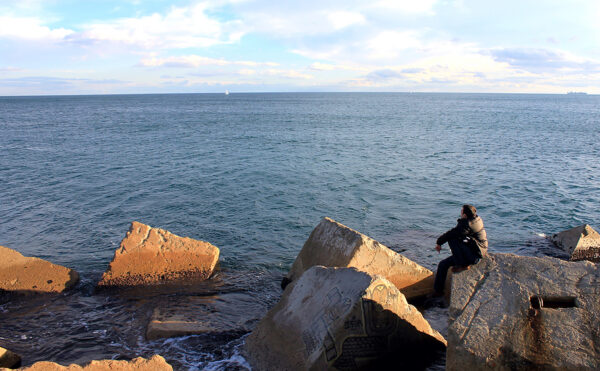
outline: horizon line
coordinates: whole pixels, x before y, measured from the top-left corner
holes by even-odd
[[[584,96],[595,96],[600,94],[587,93],[585,92],[570,91],[563,93],[539,93],[507,92],[449,92],[427,91],[268,91],[262,92],[258,91],[233,91],[227,90],[229,93],[221,92],[183,92],[145,93],[99,93],[77,94],[55,94],[51,93],[47,94],[0,95],[0,98],[33,97],[66,97],[89,96],[125,96],[148,95],[225,95],[248,94],[461,94],[484,95],[552,95],[561,96],[565,95]]]

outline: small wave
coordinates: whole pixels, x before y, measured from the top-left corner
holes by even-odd
[[[203,369],[211,371],[234,370],[251,370],[251,367],[245,358],[241,353],[241,348],[245,342],[245,338],[249,335],[246,335],[238,340],[242,340],[234,347],[232,355],[228,358],[220,360],[207,363]]]

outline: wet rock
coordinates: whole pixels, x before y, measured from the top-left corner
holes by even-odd
[[[123,287],[149,285],[165,282],[200,280],[207,279],[212,273],[219,258],[219,249],[207,242],[177,236],[165,230],[151,227],[138,222],[133,222],[109,266],[98,284],[99,287]]]
[[[211,334],[219,335],[228,334],[237,334],[238,337],[250,331],[249,323],[254,323],[261,318],[252,318],[253,313],[263,313],[266,309],[261,306],[252,294],[233,292],[207,296],[181,296],[171,297],[160,306],[155,308],[146,331],[146,338],[152,340],[160,338],[175,337],[188,335]]]
[[[436,353],[444,350],[446,341],[437,331],[433,330],[418,310],[407,302],[404,296],[391,282],[380,276],[375,277],[354,268],[328,268],[321,266],[313,266],[285,290],[279,303],[270,310],[246,340],[245,353],[253,369],[266,370],[355,369],[369,367],[383,367],[391,365],[398,369],[410,369],[423,366],[423,362],[430,362]]]
[[[16,354],[9,350],[0,347],[0,368],[16,368],[20,366],[21,362],[21,358]]]
[[[447,370],[528,370],[532,369],[565,370],[583,370],[600,369],[600,328],[600,272],[595,264],[588,262],[569,262],[547,257],[543,258],[523,257],[510,254],[491,254],[471,269],[452,276],[452,292],[449,310]]]
[[[58,293],[70,288],[78,282],[79,276],[77,272],[71,269],[34,257],[26,257],[14,250],[0,246],[0,293],[4,293],[4,295],[38,293]]]
[[[590,226],[586,224],[552,235],[551,239],[558,247],[570,254],[570,260],[576,261],[581,260],[587,260],[595,262],[600,262],[600,234]]]
[[[44,361],[34,363],[32,366],[21,368],[20,371],[150,371],[171,371],[173,370],[172,366],[167,363],[164,358],[159,355],[154,355],[149,359],[145,359],[141,357],[136,358],[130,361],[120,360],[95,360],[85,365],[81,366],[74,364],[67,366],[63,366],[57,363]]]
[[[370,274],[383,276],[395,285],[409,299],[426,295],[433,292],[433,273],[429,270],[408,259],[376,241],[329,218],[324,218],[312,232],[293,264],[291,269],[284,281],[290,282],[298,278],[306,270],[315,265],[321,265],[329,267],[354,267]]]

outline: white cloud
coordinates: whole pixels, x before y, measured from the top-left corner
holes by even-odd
[[[429,14],[433,14],[433,8],[437,1],[438,0],[381,0],[373,3],[371,7],[386,9],[384,10],[391,11],[412,14],[424,13]]]
[[[332,71],[339,70],[360,71],[365,71],[365,68],[360,66],[356,66],[340,64],[330,64],[318,62],[314,62],[316,63],[312,63],[309,67],[311,70],[320,71]]]
[[[256,70],[250,69],[240,69],[239,71],[238,69],[238,74],[246,76],[249,76],[256,75]]]
[[[206,13],[208,5],[200,3],[190,7],[173,8],[164,15],[157,13],[147,16],[127,18],[123,18],[108,22],[88,24],[84,26],[84,31],[78,35],[78,39],[96,41],[113,42],[130,45],[134,45],[144,48],[154,48],[169,49],[199,47],[205,47],[238,41],[243,35],[239,21],[220,22],[211,18]]]
[[[45,26],[42,20],[36,17],[24,17],[0,16],[0,38],[4,38],[30,40],[51,41],[57,41],[62,40],[66,37],[73,34],[73,30],[62,28],[52,28]]]
[[[263,72],[264,75],[281,77],[293,79],[313,79],[314,77],[313,75],[307,74],[296,70],[290,69],[285,70],[279,69],[268,69]]]
[[[262,66],[266,66],[273,67],[279,64],[272,62],[239,61],[231,61],[223,59],[218,59],[195,55],[188,55],[186,56],[175,56],[163,58],[152,57],[143,59],[140,61],[139,65],[145,67],[175,67],[192,68],[209,65],[222,66],[228,66],[233,65],[253,67]]]
[[[0,72],[15,72],[23,70],[20,68],[10,66],[2,67],[0,65]]]
[[[357,12],[339,11],[334,12],[330,13],[326,16],[332,24],[335,30],[339,30],[347,27],[353,25],[357,25],[364,24],[366,21],[363,15]]]
[[[311,69],[319,71],[330,71],[334,70],[338,68],[336,65],[332,64],[328,64],[317,62],[316,62],[310,65],[310,67]]]
[[[415,49],[422,48],[424,44],[419,38],[417,32],[413,31],[404,31],[400,32],[396,31],[383,31],[366,41],[366,48],[368,52],[367,56],[371,59],[384,59],[396,58],[403,51],[410,49]]]

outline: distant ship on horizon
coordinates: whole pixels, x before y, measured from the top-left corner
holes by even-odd
[[[587,95],[587,93],[585,92],[578,92],[574,91],[570,91],[566,93],[569,95]]]
[[[226,90],[225,93],[225,95],[229,95],[230,94],[229,90]]]

